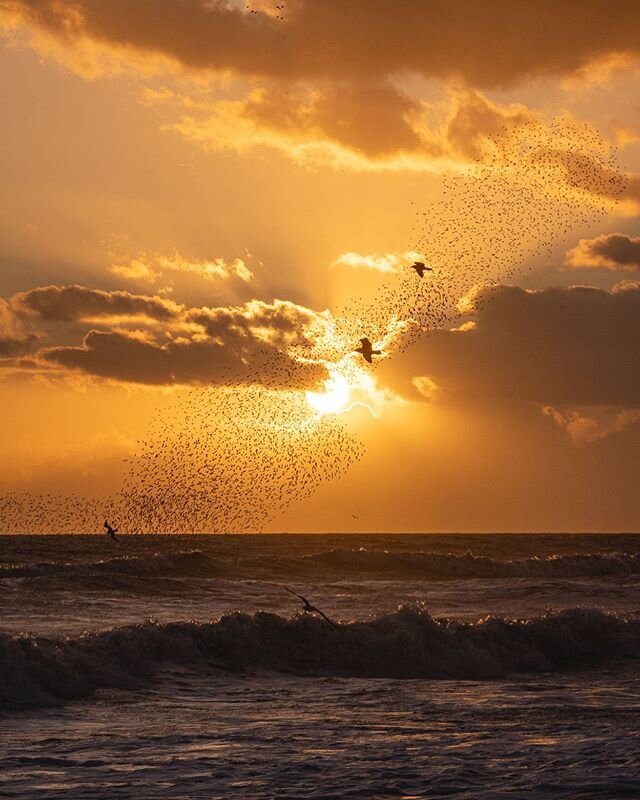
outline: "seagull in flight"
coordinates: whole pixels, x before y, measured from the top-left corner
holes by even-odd
[[[424,275],[425,271],[432,271],[433,267],[425,265],[425,262],[414,262],[410,268],[414,269],[421,279]]]
[[[300,599],[303,603],[303,611],[310,613],[317,613],[327,621],[332,627],[336,628],[337,626],[324,613],[316,607],[309,603],[309,601],[301,595],[295,592],[288,587],[284,586],[286,591]]]
[[[119,540],[116,535],[118,531],[109,524],[105,519],[103,527],[105,528],[106,532],[110,538],[114,541],[119,542]]]
[[[368,363],[372,364],[372,355],[381,355],[381,350],[373,350],[370,340],[366,337],[360,339],[361,347],[355,349],[354,352],[361,353],[364,358]]]

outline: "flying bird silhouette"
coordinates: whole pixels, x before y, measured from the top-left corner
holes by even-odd
[[[309,603],[309,601],[301,595],[295,592],[288,587],[284,586],[286,591],[300,599],[303,603],[303,611],[310,613],[317,613],[327,621],[332,627],[336,628],[338,626],[327,617],[325,613],[320,610],[316,607]]]
[[[116,535],[118,531],[109,524],[106,519],[103,526],[105,529],[108,536],[114,541],[119,542],[119,540]]]
[[[377,349],[377,350],[372,349],[372,345],[370,340],[366,337],[360,339],[361,347],[355,349],[354,352],[361,353],[364,358],[368,363],[372,364],[372,355],[381,355],[381,350]]]
[[[419,275],[421,279],[424,275],[425,271],[431,271],[434,269],[430,266],[426,266],[424,262],[414,262],[411,267],[411,268],[415,270],[418,275]]]

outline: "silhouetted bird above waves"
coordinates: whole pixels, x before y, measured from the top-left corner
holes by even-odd
[[[300,599],[303,603],[303,611],[310,613],[317,613],[327,621],[331,626],[336,627],[335,623],[328,618],[325,613],[320,610],[316,607],[309,603],[307,599],[285,586],[284,587],[286,591]]]
[[[431,271],[434,269],[430,266],[426,266],[423,262],[416,262],[410,267],[415,270],[418,275],[419,275],[421,279],[424,275],[425,271]]]
[[[355,349],[354,353],[355,352],[361,353],[364,358],[368,363],[372,364],[372,355],[381,355],[381,350],[376,350],[372,349],[372,345],[370,340],[366,337],[360,339],[361,343],[361,347]]]
[[[106,519],[103,526],[104,527],[108,536],[114,541],[119,542],[119,540],[116,535],[118,531],[109,524]]]

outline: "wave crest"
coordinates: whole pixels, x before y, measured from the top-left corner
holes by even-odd
[[[356,549],[336,549],[305,557],[311,562],[330,572],[355,573],[366,573],[383,577],[415,577],[436,579],[491,578],[557,578],[615,576],[633,574],[640,574],[640,554],[613,553],[555,555],[517,560],[499,560],[486,556],[475,555],[470,552],[462,554],[444,554],[424,552],[395,552],[360,548]]]
[[[193,576],[213,576],[217,574],[217,567],[211,558],[200,550],[188,550],[171,554],[155,553],[143,556],[122,556],[90,562],[65,562],[59,561],[24,564],[13,564],[0,566],[0,578],[58,577],[63,576],[92,577],[98,575],[119,575],[184,577]]]
[[[573,609],[524,620],[487,617],[474,624],[434,618],[421,606],[402,606],[396,613],[367,621],[342,623],[333,629],[322,620],[306,615],[289,618],[262,611],[253,615],[236,612],[209,623],[181,622],[162,624],[151,622],[63,639],[0,634],[0,703],[10,706],[46,704],[84,697],[99,688],[131,688],[150,679],[165,664],[181,664],[196,668],[215,666],[229,670],[260,669],[311,675],[354,677],[480,679],[495,678],[515,672],[557,671],[597,665],[618,658],[640,659],[640,620],[590,609]]]

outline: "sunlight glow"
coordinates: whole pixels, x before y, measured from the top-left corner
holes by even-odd
[[[335,374],[325,382],[326,391],[321,393],[317,393],[309,391],[305,392],[307,401],[312,409],[322,414],[337,413],[345,409],[350,399],[350,387],[347,379],[340,375]]]

